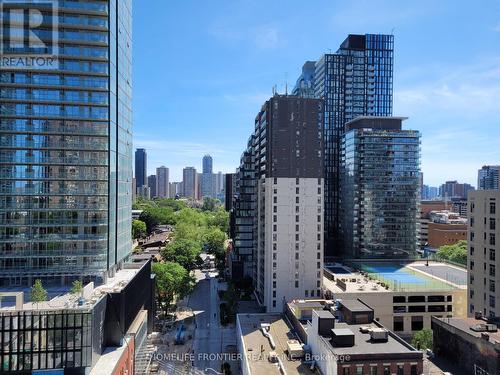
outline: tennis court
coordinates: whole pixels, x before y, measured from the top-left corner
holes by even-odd
[[[432,277],[425,275],[402,265],[394,264],[361,264],[361,270],[367,272],[372,277],[388,285],[392,290],[399,291],[430,290],[446,290],[453,289],[453,286]]]

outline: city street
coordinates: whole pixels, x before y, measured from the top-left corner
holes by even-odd
[[[217,284],[217,280],[214,276],[207,280],[202,273],[203,278],[197,284],[189,299],[188,305],[193,311],[195,315],[196,327],[193,346],[195,357],[194,365],[198,370],[205,371],[208,367],[220,372],[221,362],[213,355],[222,352],[221,341],[221,330],[218,307]]]

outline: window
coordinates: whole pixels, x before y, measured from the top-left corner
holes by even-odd
[[[343,375],[350,375],[350,368],[348,367],[344,367],[343,370]]]
[[[474,261],[470,261],[470,270],[474,270]]]
[[[296,197],[296,202],[298,205],[299,201],[299,197]]]
[[[299,194],[299,187],[296,187],[296,194]]]
[[[296,178],[296,185],[300,184],[299,183],[299,178]]]
[[[295,259],[298,260],[299,260],[299,253],[295,253]]]
[[[406,301],[406,297],[404,296],[394,296],[393,299],[393,303],[405,303]]]
[[[277,206],[273,206],[273,212],[276,213],[277,213]]]
[[[363,375],[363,367],[361,366],[357,366],[356,369],[356,375]]]
[[[308,290],[305,290],[305,297],[308,297]]]
[[[423,329],[423,317],[421,316],[412,316],[411,319],[411,330],[414,331],[419,331]]]
[[[273,181],[274,184],[277,184],[277,178],[275,177]]]
[[[416,306],[409,306],[408,308],[408,312],[412,313],[415,312],[425,312],[425,306],[423,305],[418,305]]]
[[[491,276],[495,276],[495,266],[493,265],[489,265],[489,275]]]
[[[428,298],[428,302],[443,302],[445,301],[445,297],[442,295],[429,295]]]
[[[318,187],[318,194],[321,194],[321,187]]]
[[[319,251],[317,254],[317,259],[321,259],[321,254]]]
[[[299,234],[296,234],[295,236],[295,240],[298,241],[299,241]]]
[[[404,365],[397,365],[397,375],[404,375]]]
[[[470,249],[470,255],[473,256],[474,254],[474,247],[471,246]]]
[[[496,213],[496,209],[495,202],[490,202],[490,214],[494,214]]]
[[[296,280],[295,283],[295,288],[298,288],[299,286],[299,281]]]
[[[409,303],[416,302],[425,302],[425,296],[410,296],[408,297],[408,301]]]
[[[277,222],[277,215],[273,215],[273,222]]]
[[[489,280],[489,288],[490,292],[495,292],[495,281],[493,280]]]
[[[401,316],[395,316],[393,322],[393,327],[394,331],[399,332],[404,331],[404,318]]]
[[[273,197],[273,201],[276,205],[277,201],[277,197],[275,197],[277,196]]]
[[[495,308],[495,296],[491,296],[490,294],[489,299],[489,306],[493,308]]]
[[[490,233],[489,236],[489,244],[491,245],[495,245],[495,233]]]
[[[384,366],[383,371],[383,375],[389,375],[391,374],[390,370],[390,366]]]
[[[321,262],[317,262],[317,269],[320,269],[321,267]]]
[[[277,230],[277,225],[273,225],[273,231],[276,232]]]
[[[410,371],[410,375],[417,375],[417,365],[413,364],[414,365],[411,365]]]
[[[299,215],[296,215],[296,219],[295,217],[297,223],[298,221],[299,223]]]
[[[273,300],[272,304],[274,308],[275,306],[276,308],[276,300]]]
[[[377,375],[377,366],[371,366],[370,369],[370,375]]]
[[[496,225],[495,218],[490,218],[489,220],[489,224],[490,230],[494,230],[496,229]]]
[[[276,293],[275,289],[272,293],[274,299],[275,297],[276,299]]]

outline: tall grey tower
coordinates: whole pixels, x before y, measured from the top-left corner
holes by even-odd
[[[137,189],[147,184],[147,154],[146,150],[142,148],[138,148],[135,152],[135,175]]]
[[[89,1],[81,0],[77,2],[55,2],[54,8],[46,8],[41,12],[44,22],[52,22],[55,16],[59,22],[54,31],[60,40],[66,41],[58,47],[58,66],[48,70],[42,70],[35,66],[15,67],[1,66],[0,74],[0,286],[30,285],[35,278],[41,278],[45,285],[67,283],[80,278],[99,281],[111,274],[131,252],[132,150],[132,107],[131,103],[132,23],[130,0]],[[23,24],[10,19],[9,11],[1,15],[10,35],[22,35]],[[51,34],[41,27],[34,32],[43,40]],[[34,4],[24,2],[28,8]],[[4,49],[3,55],[10,53]]]
[[[324,99],[324,139],[325,197],[324,201],[325,219],[325,257],[342,256],[343,250],[342,239],[340,235],[340,174],[341,142],[345,124],[359,116],[392,116],[393,68],[393,49],[394,41],[392,35],[381,35],[367,34],[365,35],[349,35],[340,46],[336,53],[324,54],[315,64],[315,68],[313,73],[310,61],[305,63],[302,75],[298,80],[293,92],[304,97],[311,97],[311,88],[314,87],[314,97]]]
[[[205,197],[214,197],[215,193],[215,177],[213,174],[213,160],[211,156],[207,154],[203,157],[202,164],[201,187],[201,194],[202,198]]]

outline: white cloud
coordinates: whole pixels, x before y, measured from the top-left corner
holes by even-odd
[[[222,40],[234,43],[248,43],[252,44],[259,49],[268,50],[277,48],[283,40],[283,39],[279,31],[275,26],[266,24],[247,27],[244,28],[233,25],[216,24],[210,28],[209,33]]]
[[[500,150],[498,143],[500,132],[498,127],[500,112],[500,58],[491,58],[469,65],[425,67],[421,69],[410,68],[414,74],[411,80],[417,84],[406,84],[395,88],[394,97],[394,114],[409,116],[406,127],[422,131],[422,166],[425,184],[437,185],[448,179],[456,179],[476,184],[477,170],[484,164],[498,164],[500,160]]]
[[[273,49],[277,47],[279,43],[278,31],[276,28],[267,26],[262,26],[253,31],[253,38],[254,44],[258,47],[262,49]]]
[[[491,28],[491,30],[496,32],[500,32],[500,20],[496,25]]]

